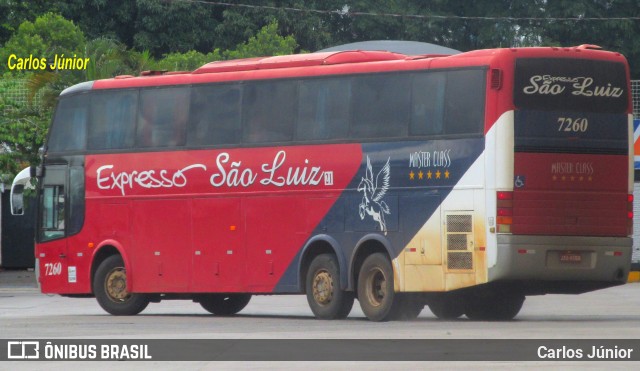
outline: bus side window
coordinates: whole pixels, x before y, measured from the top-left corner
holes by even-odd
[[[403,137],[407,135],[409,123],[410,108],[409,91],[408,87],[410,77],[406,74],[383,74],[370,76],[359,76],[353,78],[353,96],[351,100],[352,114],[349,136],[354,139],[371,139],[397,137]]]
[[[52,152],[69,151],[77,151],[84,150],[86,146],[86,137],[88,110],[91,98],[86,94],[79,94],[68,97],[61,98],[57,107],[47,144],[48,150]]]
[[[298,115],[296,134],[296,140],[312,140],[343,139],[347,137],[348,133],[350,99],[351,95],[351,80],[347,78],[338,78],[334,79],[302,80],[299,86]]]
[[[193,86],[192,93],[189,126],[187,133],[187,145],[210,145],[237,144],[240,140],[240,109],[241,87],[236,84],[213,85]]]
[[[447,72],[447,86],[445,98],[446,105],[445,120],[446,118],[445,131],[446,134],[481,134],[483,129],[486,80],[486,71],[482,69],[454,71]]]
[[[112,149],[121,149],[130,148],[133,146],[138,93],[135,89],[126,91],[112,91],[102,92],[94,94],[92,98],[93,102],[91,117],[91,123],[89,130],[88,147],[93,150]]]
[[[142,89],[140,96],[140,106],[138,118],[137,137],[138,144],[142,147],[170,147],[183,146],[185,143],[185,136],[186,128],[189,112],[189,100],[190,88],[186,86],[179,87],[150,89]]]
[[[446,79],[445,74],[440,72],[419,73],[413,76],[412,91],[412,113],[410,129],[410,134],[414,136],[427,135],[435,135],[442,134],[443,130],[444,106]]]
[[[243,88],[243,140],[248,143],[288,142],[293,139],[293,123],[295,119],[296,95],[297,85],[294,80],[288,81],[282,81],[260,82],[248,84]]]

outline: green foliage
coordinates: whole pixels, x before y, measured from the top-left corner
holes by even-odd
[[[260,29],[256,35],[252,37],[246,42],[238,45],[235,50],[225,51],[222,54],[225,59],[237,59],[254,57],[293,54],[298,45],[294,37],[290,36],[283,37],[278,34],[278,23],[274,21]]]
[[[177,71],[191,71],[196,69],[207,63],[223,59],[218,50],[207,54],[205,54],[192,50],[185,53],[171,53],[166,55],[154,65],[154,69],[158,70]]]
[[[22,80],[4,78],[0,84],[0,128],[0,176],[4,180],[10,179],[14,175],[28,165],[37,165],[39,161],[38,152],[44,141],[51,116],[51,111],[44,110],[25,99],[16,98],[14,94],[10,94],[22,85]]]
[[[261,28],[255,36],[250,37],[248,41],[238,44],[234,50],[221,51],[220,49],[216,49],[212,52],[205,54],[195,51],[189,51],[185,53],[171,53],[166,55],[154,65],[154,69],[160,70],[177,71],[190,71],[198,68],[205,64],[213,61],[279,55],[293,54],[298,46],[293,36],[289,36],[283,37],[278,34],[278,24],[274,20],[273,22]]]
[[[80,54],[84,51],[85,43],[85,38],[83,32],[72,22],[65,19],[58,14],[48,13],[36,18],[34,22],[26,21],[21,24],[16,32],[6,43],[0,51],[0,60],[4,61],[8,60],[9,55],[14,54],[19,58],[27,58],[31,55],[36,58],[46,58],[47,62],[52,62],[54,55],[64,55],[71,58],[74,54]]]

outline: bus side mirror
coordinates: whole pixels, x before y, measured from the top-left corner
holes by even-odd
[[[25,200],[24,197],[25,190],[35,190],[35,184],[31,181],[37,179],[31,176],[32,173],[42,173],[42,166],[38,167],[32,167],[26,168],[17,174],[12,183],[10,195],[10,207],[12,215],[24,215]]]
[[[24,185],[20,184],[14,184],[11,189],[10,199],[11,215],[24,215]]]

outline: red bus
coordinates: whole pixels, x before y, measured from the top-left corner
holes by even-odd
[[[213,62],[187,73],[152,72],[78,84],[61,92],[39,175],[39,209],[36,254],[41,292],[74,297],[94,296],[107,313],[129,316],[141,312],[149,303],[169,299],[190,299],[215,315],[232,315],[245,308],[252,295],[305,294],[316,318],[345,318],[357,297],[365,316],[374,321],[416,317],[426,304],[437,317],[504,321],[516,317],[527,295],[586,292],[625,283],[631,254],[633,149],[629,70],[624,56],[590,46],[480,50],[448,56],[427,55],[411,56],[381,51],[343,51]]]

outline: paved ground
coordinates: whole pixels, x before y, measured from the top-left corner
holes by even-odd
[[[25,270],[14,270],[10,269],[4,270],[0,268],[0,288],[37,288],[37,284],[35,276],[35,273],[33,269]]]

